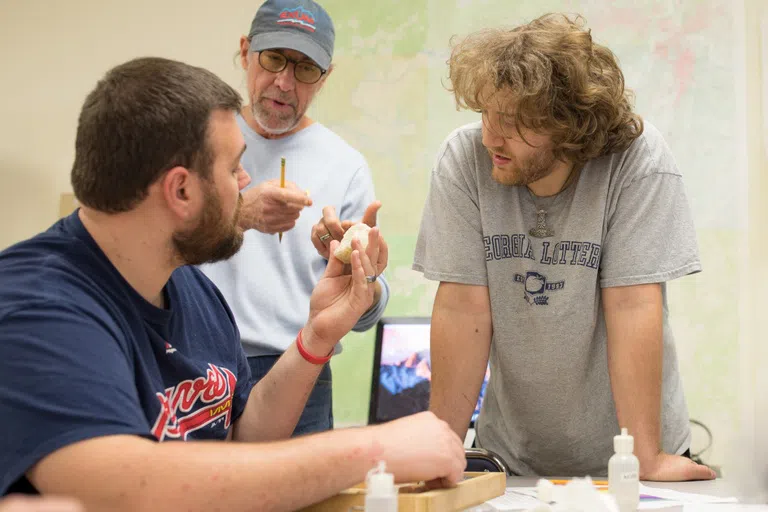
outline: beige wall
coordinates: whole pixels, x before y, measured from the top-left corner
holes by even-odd
[[[2,248],[42,230],[56,219],[59,206],[59,194],[70,190],[69,173],[74,151],[74,137],[78,113],[84,97],[107,69],[130,58],[145,55],[158,55],[178,59],[211,69],[233,85],[239,86],[242,78],[231,58],[237,49],[239,35],[247,31],[251,17],[260,2],[241,0],[222,2],[209,1],[145,0],[118,1],[112,0],[3,0],[0,4],[0,61],[3,65],[0,86],[0,240]]]
[[[745,463],[740,468],[742,481],[753,492],[760,495],[763,502],[768,499],[768,335],[765,328],[768,315],[768,3],[763,0],[746,0],[745,5],[745,31],[746,53],[745,108],[746,114],[745,140],[749,173],[749,234],[748,243],[743,260],[745,264],[742,275],[741,286],[743,308],[741,346],[742,350],[741,403],[743,422],[739,451],[734,457],[744,456]]]

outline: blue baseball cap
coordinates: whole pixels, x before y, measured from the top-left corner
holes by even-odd
[[[299,51],[311,59],[325,71],[330,67],[334,46],[335,32],[332,20],[326,11],[318,4],[312,0],[266,0],[258,10],[253,20],[249,34],[251,52],[269,49],[284,48]]]

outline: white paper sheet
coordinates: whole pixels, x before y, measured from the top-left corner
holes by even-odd
[[[656,500],[645,498],[639,503],[638,510],[651,510],[673,512],[679,512],[693,510],[695,506],[713,505],[713,510],[728,510],[728,508],[717,509],[714,505],[735,504],[738,500],[733,497],[720,497],[695,493],[690,493],[648,486],[640,484],[640,496],[652,496],[660,499]],[[507,487],[505,495],[491,500],[485,503],[493,510],[509,512],[526,511],[544,504],[536,498],[537,494],[535,487]],[[746,508],[742,510],[753,510]]]
[[[640,494],[655,496],[670,501],[686,504],[715,504],[736,503],[739,501],[734,497],[720,497],[695,493],[689,493],[668,489],[652,487],[640,484]]]

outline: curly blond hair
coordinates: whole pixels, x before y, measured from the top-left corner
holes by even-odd
[[[596,157],[624,150],[643,132],[642,118],[631,111],[632,92],[625,89],[624,78],[613,53],[607,48],[593,42],[590,30],[584,29],[585,19],[577,15],[572,19],[563,14],[547,14],[525,25],[512,29],[487,29],[473,34],[453,45],[449,66],[450,91],[454,93],[457,107],[481,112],[488,109],[492,101],[504,98],[508,100],[497,109],[511,115],[519,133],[524,128],[551,135],[556,158],[582,163]]]

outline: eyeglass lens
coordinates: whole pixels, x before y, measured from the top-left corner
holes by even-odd
[[[278,73],[284,70],[289,62],[294,63],[294,75],[297,80],[304,83],[311,84],[315,83],[319,80],[323,73],[321,69],[313,63],[308,61],[298,61],[291,59],[276,51],[268,50],[260,51],[259,62],[263,68],[271,72]]]

